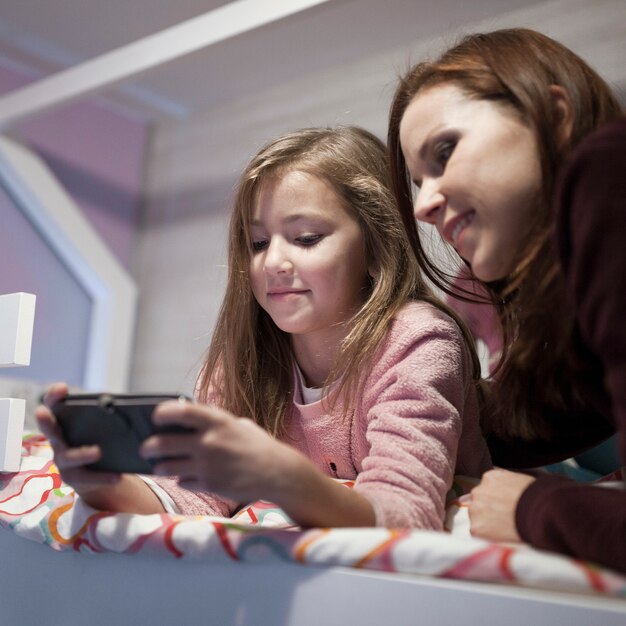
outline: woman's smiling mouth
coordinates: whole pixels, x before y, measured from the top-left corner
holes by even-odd
[[[475,215],[475,211],[472,210],[449,220],[448,223],[444,225],[443,234],[444,239],[450,243],[454,248],[458,250],[460,242],[461,233],[473,222]]]

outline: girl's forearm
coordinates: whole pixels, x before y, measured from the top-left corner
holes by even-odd
[[[118,482],[112,485],[107,485],[96,489],[92,489],[85,493],[79,493],[82,500],[91,507],[99,510],[116,512],[146,514],[163,513],[164,509],[158,497],[142,479],[135,475],[129,474],[123,474]]]
[[[296,453],[289,469],[284,475],[280,485],[276,485],[276,492],[271,500],[282,507],[292,520],[303,527],[362,527],[375,525],[375,512],[369,500],[355,490],[347,488],[319,471],[308,459]]]

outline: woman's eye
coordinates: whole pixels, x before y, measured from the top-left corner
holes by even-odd
[[[435,159],[439,165],[445,165],[450,158],[454,150],[456,144],[452,141],[443,141],[435,146]]]
[[[252,248],[254,252],[258,252],[262,250],[267,247],[269,241],[265,240],[257,240],[252,242]]]
[[[296,240],[300,245],[307,246],[312,246],[319,242],[322,238],[322,235],[318,234],[308,234],[306,235],[302,235],[296,238]]]

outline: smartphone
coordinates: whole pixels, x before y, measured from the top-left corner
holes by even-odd
[[[178,433],[193,432],[193,429],[176,425],[157,427],[152,423],[152,413],[159,403],[169,400],[192,400],[186,396],[177,394],[70,394],[58,401],[51,407],[67,444],[72,447],[98,444],[103,454],[98,461],[86,466],[90,469],[110,472],[152,474],[154,465],[165,459],[143,459],[139,454],[139,447],[144,440],[153,434],[162,433]]]

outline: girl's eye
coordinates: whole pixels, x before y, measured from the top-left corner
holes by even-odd
[[[434,151],[435,159],[439,165],[444,166],[450,158],[454,150],[456,143],[450,140],[446,140],[441,142],[437,144]]]
[[[252,248],[254,252],[258,252],[262,250],[267,247],[269,241],[265,240],[257,240],[252,242]]]
[[[313,246],[321,240],[323,236],[319,234],[308,234],[306,235],[302,235],[296,238],[296,240],[300,245],[307,246]]]

